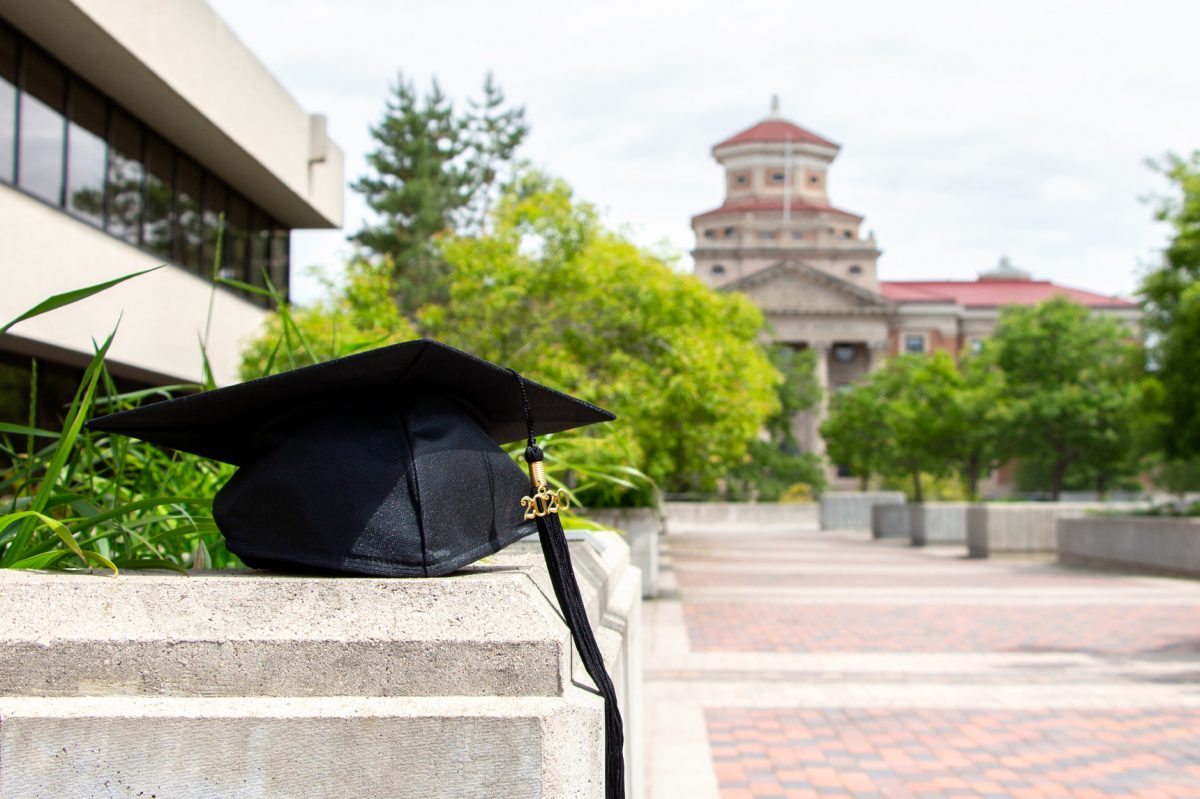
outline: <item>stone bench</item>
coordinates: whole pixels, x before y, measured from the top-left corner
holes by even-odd
[[[0,571],[0,797],[320,797],[325,796],[602,797],[603,709],[569,640],[537,544],[525,541],[450,577],[431,579],[330,578],[271,575],[261,572],[123,573],[119,576]],[[588,612],[620,697],[627,730],[627,771],[631,798],[641,791],[640,579],[619,536],[603,533],[572,537],[571,550]]]
[[[1158,573],[1200,577],[1200,519],[1140,517],[1093,517],[1057,520],[1058,559],[1065,565],[1134,569]]]
[[[872,529],[872,508],[878,505],[904,505],[906,500],[903,492],[893,491],[876,491],[872,492],[825,492],[819,500],[819,516],[821,530]]]
[[[985,558],[995,554],[1042,554],[1055,552],[1057,547],[1057,523],[1059,519],[1081,517],[1091,511],[1130,508],[1133,503],[1067,502],[1030,502],[1008,503],[998,502],[977,504],[970,507],[967,513],[967,543],[969,557]]]

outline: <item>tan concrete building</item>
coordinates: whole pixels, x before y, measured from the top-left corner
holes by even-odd
[[[121,319],[109,360],[112,373],[133,383],[197,382],[202,376],[198,336],[208,323],[218,221],[223,214],[227,225],[221,246],[222,274],[259,287],[270,281],[287,292],[290,230],[341,226],[344,189],[342,152],[325,134],[325,119],[302,108],[203,0],[178,0],[168,3],[124,3],[101,0],[0,0],[0,276],[0,320],[6,321],[48,296],[161,264],[167,267],[66,309],[22,323],[0,339],[0,366],[7,370],[0,391],[23,391],[18,372],[37,356],[44,378],[70,384],[72,372],[90,356],[92,338],[103,339]],[[254,293],[220,287],[215,294],[208,351],[218,383],[235,382],[240,346],[263,322],[269,302]]]
[[[978,346],[992,331],[1004,305],[1035,303],[1062,294],[1097,311],[1136,324],[1142,315],[1134,302],[1037,280],[1005,259],[973,281],[880,281],[876,267],[881,253],[872,233],[862,234],[863,216],[831,205],[828,172],[841,146],[781,117],[776,99],[767,118],[713,146],[713,157],[726,171],[726,195],[720,207],[693,216],[695,273],[710,286],[744,292],[765,311],[777,341],[819,352],[818,379],[830,391],[843,388],[896,353],[946,350],[956,354]],[[820,412],[797,419],[797,434],[806,449],[823,451],[818,431]]]

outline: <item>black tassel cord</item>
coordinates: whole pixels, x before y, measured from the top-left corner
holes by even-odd
[[[601,651],[593,633],[576,579],[566,538],[557,513],[550,513],[535,518],[541,546],[555,595],[587,673],[596,685],[605,704],[605,799],[624,799],[625,793],[623,725],[614,685],[605,668]],[[524,457],[529,465],[544,459],[542,451],[536,444],[531,411],[522,377],[513,370],[520,386],[523,406],[528,432],[528,445]]]

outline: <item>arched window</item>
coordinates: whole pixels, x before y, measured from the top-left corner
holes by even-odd
[[[853,264],[848,267],[849,274],[854,275],[860,275],[863,271],[862,267],[857,264]]]
[[[716,264],[711,267],[711,273],[715,275],[721,275],[725,274],[726,270],[725,266],[721,264]]]

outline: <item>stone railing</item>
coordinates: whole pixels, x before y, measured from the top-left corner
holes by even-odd
[[[819,503],[820,528],[824,530],[847,529],[872,529],[872,508],[878,505],[904,505],[906,496],[901,492],[892,491],[858,492],[842,492],[827,492],[821,496]]]
[[[595,798],[603,796],[603,713],[559,614],[537,544],[523,541],[457,575],[432,580],[279,576],[258,572],[174,574],[122,573],[119,577],[0,570],[0,792],[4,797],[226,797],[409,796]],[[601,533],[576,536],[570,547],[584,600],[624,707],[630,797],[641,795],[640,579],[619,536]]]
[[[1127,516],[1112,517],[1063,518],[1057,521],[1058,561],[1068,565],[1109,567],[1200,577],[1200,520]]]

